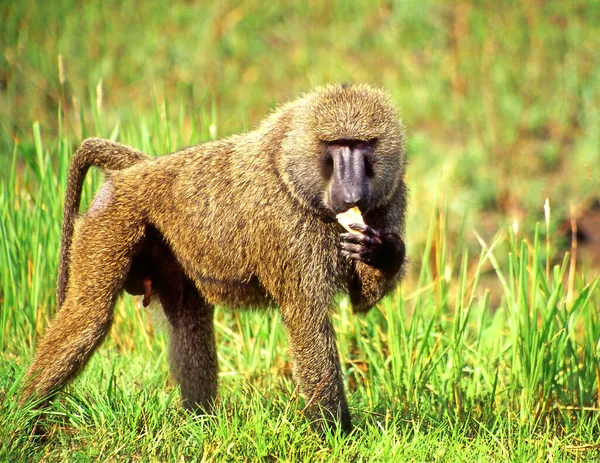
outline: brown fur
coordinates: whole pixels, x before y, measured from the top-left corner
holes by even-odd
[[[79,207],[84,179],[90,166],[96,166],[106,170],[121,170],[143,160],[151,159],[140,151],[103,139],[87,139],[75,154],[72,161],[68,176],[63,219],[61,249],[57,287],[57,298],[59,307],[63,305],[69,273],[69,264],[71,243],[74,231],[75,217]]]
[[[73,159],[67,191],[58,293],[60,309],[41,343],[27,377],[25,397],[46,395],[58,389],[82,367],[110,327],[115,299],[123,289],[133,294],[143,294],[143,279],[151,278],[153,297],[158,297],[173,328],[169,353],[175,378],[180,384],[184,404],[190,408],[210,406],[216,394],[218,369],[213,326],[214,303],[235,307],[278,305],[281,310],[295,366],[295,376],[307,401],[310,416],[351,430],[351,420],[345,397],[335,339],[328,313],[335,293],[348,292],[355,311],[364,313],[399,282],[403,268],[404,254],[403,235],[405,203],[403,130],[387,94],[366,86],[329,86],[315,91],[278,109],[253,132],[192,147],[153,160],[125,146],[103,140],[86,140]],[[368,204],[362,206],[365,222],[376,236],[373,254],[364,253],[364,243],[345,245],[356,250],[351,258],[339,245],[345,239],[329,203],[329,182],[320,173],[324,143],[345,140],[377,140],[372,156],[373,170]],[[107,179],[89,210],[71,227],[78,205],[83,178],[90,164],[107,169]]]

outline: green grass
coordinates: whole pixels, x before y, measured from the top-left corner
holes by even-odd
[[[177,460],[179,454],[190,459],[202,454],[208,459],[315,461],[364,460],[395,461],[400,458],[428,461],[439,459],[471,461],[549,459],[600,458],[597,396],[599,365],[596,348],[600,335],[598,278],[585,279],[568,254],[551,264],[545,248],[555,246],[543,220],[533,236],[521,236],[508,228],[487,244],[482,240],[480,256],[470,256],[464,246],[454,247],[448,241],[447,208],[430,214],[431,225],[422,255],[412,258],[432,265],[415,265],[409,281],[364,317],[351,316],[346,299],[340,299],[334,320],[352,406],[358,429],[353,437],[327,436],[324,441],[312,432],[301,412],[303,406],[292,380],[284,333],[277,313],[217,311],[217,337],[221,366],[220,400],[214,416],[193,418],[179,407],[177,390],[169,380],[165,333],[150,326],[148,313],[130,296],[119,301],[113,331],[81,376],[43,412],[17,407],[16,394],[35,341],[55,307],[53,286],[59,240],[59,220],[65,168],[71,153],[63,139],[53,146],[37,138],[36,169],[27,166],[2,183],[2,202],[13,206],[2,209],[0,224],[2,235],[2,350],[0,432],[4,437],[0,457],[7,461],[124,459]],[[479,280],[492,268],[501,288],[496,305]],[[87,203],[99,178],[95,175],[85,188]],[[144,144],[141,138],[126,141],[134,145]]]
[[[327,5],[251,2],[236,5],[219,2],[171,3],[97,2],[5,2],[0,7],[0,205],[0,461],[131,461],[598,461],[600,457],[600,351],[600,281],[583,242],[572,248],[560,227],[571,211],[584,210],[599,197],[600,167],[600,2],[461,2],[331,2]],[[352,316],[345,298],[338,299],[333,317],[357,433],[349,438],[315,435],[301,412],[304,406],[293,381],[285,336],[277,312],[217,311],[217,336],[221,373],[218,405],[213,416],[192,417],[180,408],[178,391],[169,378],[165,333],[135,298],[125,297],[118,302],[113,330],[83,373],[42,411],[17,406],[17,392],[36,344],[56,309],[55,284],[66,173],[73,151],[85,136],[103,136],[121,141],[154,155],[253,127],[275,104],[328,81],[364,81],[388,87],[409,126],[409,185],[411,189],[407,242],[412,266],[403,285],[364,317]],[[84,185],[84,206],[88,205],[102,179],[95,172]],[[550,197],[551,214],[545,217],[542,204]]]

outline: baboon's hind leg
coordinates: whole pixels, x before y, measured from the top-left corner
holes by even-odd
[[[137,222],[130,216],[123,219],[111,214],[108,209],[84,217],[74,236],[71,256],[70,273],[71,277],[64,302],[47,331],[40,344],[26,378],[23,400],[33,396],[40,397],[58,389],[77,373],[106,335],[111,325],[115,300],[122,287],[131,259],[132,248],[143,236],[143,224]]]
[[[178,290],[167,293],[159,289],[163,308],[172,328],[169,343],[169,351],[172,374],[175,380],[180,386],[183,406],[189,410],[204,411],[210,409],[216,397],[218,381],[218,360],[216,351],[214,331],[214,306],[206,302],[192,282],[183,277],[183,282],[179,285],[175,285]]]

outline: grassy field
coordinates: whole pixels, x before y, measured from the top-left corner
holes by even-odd
[[[521,2],[432,1],[380,2],[150,2],[5,1],[0,4],[0,344],[0,461],[595,461],[600,460],[600,333],[599,244],[593,236],[574,233],[581,217],[597,215],[600,184],[600,2],[592,0]],[[318,85],[333,81],[366,82],[388,88],[401,110],[409,132],[409,172],[410,200],[407,243],[411,264],[405,283],[364,317],[351,316],[347,300],[340,296],[333,318],[357,432],[349,437],[314,434],[302,412],[304,406],[293,381],[285,336],[277,312],[216,311],[220,372],[219,404],[212,416],[192,417],[179,406],[179,393],[169,377],[165,330],[134,297],[118,300],[113,330],[83,373],[43,411],[17,406],[18,388],[39,339],[56,309],[55,284],[66,173],[73,151],[87,135],[116,139],[154,155],[252,128],[276,105]],[[86,207],[103,178],[95,171],[86,183],[83,202]]]

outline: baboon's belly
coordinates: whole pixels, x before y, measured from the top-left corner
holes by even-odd
[[[200,293],[212,304],[224,305],[235,308],[245,308],[243,307],[261,308],[273,305],[273,301],[266,291],[260,284],[257,278],[254,276],[247,280],[224,280],[208,277],[200,277],[197,282]]]

